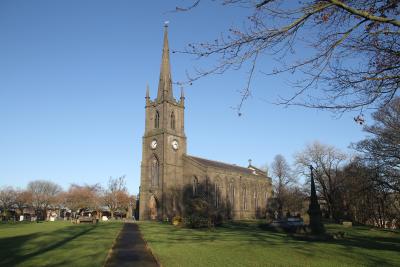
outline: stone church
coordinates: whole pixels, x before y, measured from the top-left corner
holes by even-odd
[[[155,100],[150,99],[149,87],[146,92],[145,119],[145,132],[143,137],[142,150],[139,220],[165,220],[177,215],[184,216],[187,198],[201,196],[207,198],[213,207],[228,219],[247,219],[265,216],[267,203],[272,193],[271,178],[267,177],[267,173],[251,165],[250,160],[248,167],[241,167],[233,164],[229,164],[193,156],[187,154],[187,139],[184,128],[185,97],[182,90],[179,101],[173,97],[173,93],[169,55],[168,34],[168,27],[165,25],[161,67],[157,96]]]

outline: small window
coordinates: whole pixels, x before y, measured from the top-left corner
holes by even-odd
[[[158,111],[156,111],[155,116],[154,124],[154,128],[159,128],[159,120],[160,116]]]
[[[197,177],[194,177],[193,180],[192,190],[193,192],[193,196],[196,196],[198,193],[198,181]]]
[[[171,129],[174,130],[175,130],[175,117],[174,112],[172,112],[170,118]]]

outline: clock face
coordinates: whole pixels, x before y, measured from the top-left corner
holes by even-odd
[[[177,140],[173,140],[172,143],[172,147],[175,151],[176,150],[179,148],[179,145]]]
[[[157,141],[156,140],[152,140],[150,144],[151,149],[156,149],[157,145]]]

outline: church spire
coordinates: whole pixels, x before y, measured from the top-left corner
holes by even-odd
[[[168,24],[165,24],[164,29],[164,42],[163,46],[162,59],[160,73],[159,85],[158,88],[157,101],[169,100],[173,100],[172,85],[171,75],[170,64],[169,55],[168,34]]]
[[[150,94],[149,90],[150,92],[149,86],[147,83],[146,88],[146,98],[145,96],[146,101],[146,105],[149,104],[150,104]]]
[[[184,90],[182,86],[181,88],[181,92],[180,103],[183,107],[184,105],[184,99],[185,101]]]

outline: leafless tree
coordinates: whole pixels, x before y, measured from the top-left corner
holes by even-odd
[[[341,191],[341,197],[343,205],[340,210],[344,211],[342,215],[344,219],[359,223],[373,225],[380,227],[384,227],[393,226],[393,223],[399,225],[400,213],[400,209],[399,194],[394,192],[380,183],[376,183],[376,169],[367,165],[363,159],[359,157],[354,157],[343,169],[344,181]]]
[[[354,146],[358,151],[362,153],[364,159],[370,167],[377,169],[377,174],[375,177],[375,182],[379,185],[386,187],[389,190],[396,192],[400,195],[400,97],[397,97],[385,106],[381,108],[373,114],[374,124],[369,126],[365,126],[364,130],[371,136],[359,142]]]
[[[340,190],[343,180],[341,173],[341,168],[347,156],[332,146],[324,145],[318,142],[314,142],[306,147],[303,151],[295,155],[295,159],[299,170],[302,175],[309,178],[309,166],[313,165],[316,184],[316,188],[320,195],[326,202],[330,218],[338,219],[338,202],[340,195]]]
[[[10,186],[5,186],[0,189],[0,204],[2,208],[2,215],[4,218],[8,218],[8,212],[9,210],[15,202],[15,198],[16,196],[14,188]]]
[[[102,189],[99,184],[91,185],[87,185],[79,186],[81,185],[72,184],[69,189],[64,195],[65,201],[65,205],[69,208],[74,212],[79,212],[83,209],[88,209],[98,211],[100,206]],[[99,214],[99,212],[96,213]]]
[[[35,180],[37,181],[32,181],[28,183],[27,190],[32,194],[32,205],[35,209],[37,213],[43,212],[43,216],[47,221],[47,210],[54,202],[58,193],[62,192],[62,188],[58,185],[50,181],[40,180]]]
[[[31,205],[32,201],[32,195],[29,191],[21,189],[17,189],[16,191],[15,189],[15,199],[14,203],[22,216],[23,212],[24,208],[25,208]]]
[[[279,98],[278,103],[286,105],[299,105],[313,108],[326,109],[342,112],[370,107],[379,107],[387,103],[397,94],[400,82],[400,15],[399,0],[309,0],[300,1],[280,0],[219,0],[224,6],[234,5],[249,9],[252,15],[248,16],[246,21],[240,23],[238,28],[231,28],[211,42],[189,44],[189,48],[179,52],[191,54],[201,58],[213,58],[216,62],[213,67],[197,70],[187,77],[190,83],[206,75],[213,73],[223,73],[230,69],[249,68],[249,79],[242,93],[242,100],[237,108],[239,113],[243,103],[251,94],[250,84],[257,62],[272,57],[275,61],[276,68],[262,72],[268,76],[285,73],[295,74],[292,81],[295,91]],[[177,7],[175,11],[187,11],[206,1],[194,0],[187,8]]]
[[[116,211],[124,209],[124,210],[128,208],[130,202],[129,195],[127,191],[125,179],[125,176],[122,176],[118,178],[114,178],[110,177],[109,179],[108,186],[104,193],[103,198],[103,203],[110,209],[111,217],[114,218],[114,214]]]
[[[277,202],[278,214],[279,218],[283,218],[283,210],[287,205],[287,201],[289,197],[289,187],[295,183],[296,181],[295,177],[292,172],[290,167],[286,160],[281,154],[276,155],[272,164],[271,165],[272,175],[274,179],[273,182],[275,197]]]

